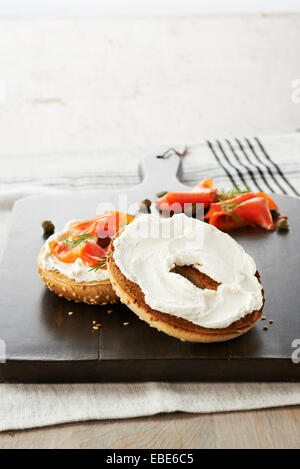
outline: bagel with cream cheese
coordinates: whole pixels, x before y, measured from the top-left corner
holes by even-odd
[[[169,218],[161,218],[155,215],[144,215],[135,219],[131,224],[118,232],[110,244],[108,252],[108,271],[113,288],[122,301],[140,318],[156,329],[184,341],[208,343],[231,340],[250,330],[261,316],[264,303],[264,296],[259,274],[253,260],[233,238],[214,227],[203,222],[179,214]]]
[[[89,304],[102,304],[115,303],[120,300],[112,288],[107,270],[106,262],[108,246],[112,237],[122,224],[126,224],[133,220],[132,216],[115,212],[107,212],[94,219],[83,221],[72,221],[68,223],[62,232],[56,233],[48,238],[41,250],[38,257],[38,271],[44,283],[48,288],[59,296],[77,302],[83,302]]]

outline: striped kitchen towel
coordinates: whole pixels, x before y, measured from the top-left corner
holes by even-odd
[[[214,179],[217,187],[229,188],[233,186],[254,191],[259,191],[282,194],[299,197],[300,193],[300,134],[293,134],[288,136],[257,138],[259,137],[248,138],[214,139],[204,142],[199,146],[194,146],[192,150],[193,158],[184,165],[183,178],[184,182],[191,185],[196,183],[203,178],[209,176]]]
[[[194,143],[188,145],[188,154],[183,160],[182,182],[192,186],[205,177],[212,177],[217,187],[227,189],[237,186],[242,189],[249,188],[250,190],[299,196],[300,192],[300,133],[264,137],[216,139]],[[9,209],[15,200],[26,195],[48,192],[72,190],[80,191],[98,189],[119,189],[134,186],[140,182],[138,167],[140,156],[152,150],[148,148],[133,148],[129,150],[114,150],[104,154],[88,154],[44,155],[0,156],[1,167],[0,180],[0,209]],[[153,147],[153,152],[160,151],[157,147]],[[172,145],[159,146],[165,149]],[[94,168],[88,171],[82,168]],[[176,148],[182,148],[181,144]]]

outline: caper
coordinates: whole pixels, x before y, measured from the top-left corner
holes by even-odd
[[[145,199],[139,203],[139,207],[142,212],[145,213],[150,213],[150,208],[152,203],[149,199]]]
[[[159,192],[155,195],[159,198],[160,198],[167,194],[167,191],[160,191],[162,192]]]
[[[49,234],[50,233],[54,233],[55,227],[51,220],[44,220],[41,225],[45,233]]]
[[[289,224],[288,219],[284,218],[280,218],[277,222],[277,228],[280,230],[288,230],[289,228]]]

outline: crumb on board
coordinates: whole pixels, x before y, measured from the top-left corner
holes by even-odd
[[[124,327],[125,326],[129,325],[129,322],[123,322]]]

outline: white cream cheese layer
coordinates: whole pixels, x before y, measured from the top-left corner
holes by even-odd
[[[182,214],[178,214],[165,219],[155,215],[143,215],[137,218],[125,228],[121,235],[114,240],[114,260],[125,277],[139,285],[145,296],[145,301],[152,309],[183,318],[197,325],[208,328],[224,328],[248,314],[261,308],[263,303],[262,288],[255,275],[257,269],[254,261],[237,242],[227,234],[223,233],[213,226],[195,219],[189,218]],[[176,265],[191,265],[221,284],[216,291],[208,289],[200,289],[182,276],[169,271]]]
[[[49,242],[53,240],[62,240],[66,238],[66,235],[70,225],[76,221],[70,221],[66,226],[62,232],[56,233],[49,237],[45,243],[44,248],[40,257],[40,261],[42,269],[47,270],[53,271],[57,271],[71,279],[73,279],[79,282],[83,282],[100,281],[104,280],[109,279],[109,276],[107,270],[101,269],[90,271],[91,267],[83,262],[79,257],[74,263],[66,263],[59,261],[56,257],[52,255],[49,246]]]

